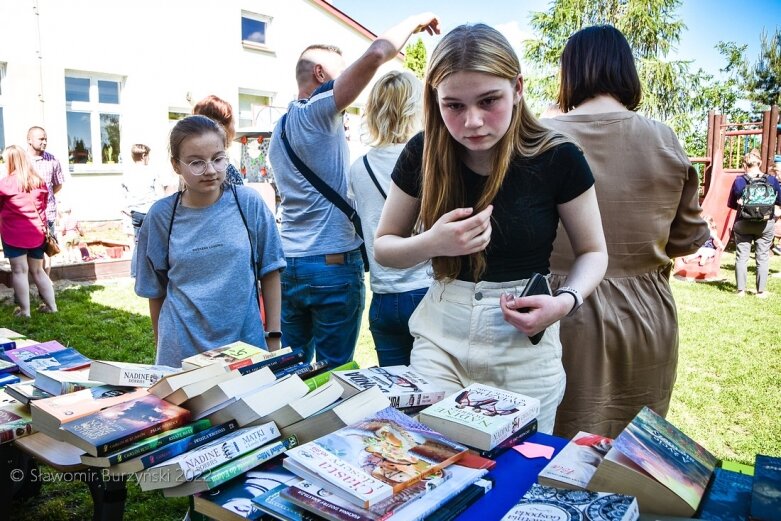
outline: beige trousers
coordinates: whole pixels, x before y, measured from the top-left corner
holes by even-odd
[[[526,280],[497,283],[488,282],[470,283],[456,280],[445,283],[435,282],[409,320],[410,332],[415,339],[411,356],[411,368],[423,376],[443,387],[449,395],[466,386],[476,382],[538,398],[541,402],[541,411],[538,420],[538,431],[552,433],[557,407],[563,396],[566,380],[561,360],[562,353],[558,322],[548,327],[540,343],[533,346],[526,336],[504,320],[499,303],[499,296],[505,292],[519,295],[525,286]]]

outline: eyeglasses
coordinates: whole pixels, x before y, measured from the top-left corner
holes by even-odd
[[[202,176],[207,170],[210,163],[216,172],[221,172],[225,171],[229,163],[229,160],[227,156],[221,156],[210,161],[206,161],[200,159],[187,163],[177,158],[179,162],[187,166],[192,174],[196,176]]]

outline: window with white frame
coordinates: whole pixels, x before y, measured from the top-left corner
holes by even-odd
[[[269,33],[272,18],[268,16],[244,11],[242,11],[241,24],[241,35],[242,43],[245,47],[249,48],[265,50],[270,50]]]
[[[70,165],[85,164],[109,165],[119,163],[120,145],[120,127],[122,78],[114,76],[68,72],[65,77],[66,112],[69,158]]]
[[[247,91],[243,91],[239,93],[239,108],[238,127],[240,128],[261,126],[263,122],[264,113],[271,104],[272,97],[270,95]]]

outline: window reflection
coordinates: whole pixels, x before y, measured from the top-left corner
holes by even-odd
[[[66,114],[67,120],[67,127],[69,154],[69,164],[83,164],[92,162],[92,157],[91,153],[92,147],[90,113],[68,111]]]
[[[119,115],[115,114],[100,114],[101,138],[101,154],[103,163],[117,163],[119,160],[120,144],[120,138]]]
[[[266,22],[261,21],[246,17],[242,17],[242,40],[264,45],[266,44]]]
[[[65,77],[66,95],[66,101],[78,101],[89,102],[89,92],[90,80],[87,78],[83,78]]]
[[[98,80],[98,91],[99,103],[106,103],[119,104],[119,83],[115,81]]]

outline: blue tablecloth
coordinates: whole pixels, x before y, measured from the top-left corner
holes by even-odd
[[[530,459],[511,449],[498,458],[496,467],[488,475],[494,478],[494,484],[492,490],[474,504],[458,518],[458,521],[499,521],[517,502],[536,480],[538,474],[549,461],[544,458],[538,458]],[[536,433],[526,441],[554,447],[556,454],[568,443],[566,439],[540,433]]]

